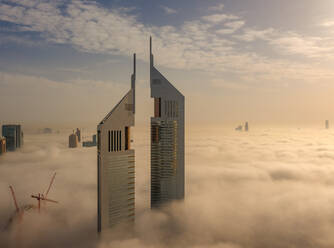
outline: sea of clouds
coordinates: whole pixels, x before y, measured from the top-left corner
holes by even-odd
[[[71,149],[67,148],[68,133],[52,134],[26,134],[24,148],[14,153],[8,153],[0,158],[0,247],[138,247],[161,248],[170,247],[249,248],[269,248],[308,247],[321,248],[334,247],[334,164],[334,131],[317,128],[275,128],[257,127],[247,133],[216,127],[198,127],[187,130],[186,141],[186,197],[184,202],[174,202],[161,211],[150,211],[149,206],[150,182],[149,159],[149,129],[138,129],[135,134],[136,162],[136,221],[133,230],[116,227],[113,238],[108,240],[99,238],[96,233],[96,190],[96,147]],[[58,204],[46,203],[40,214],[34,209],[24,214],[21,224],[13,224],[8,230],[3,230],[14,211],[14,205],[8,186],[13,185],[19,206],[38,203],[29,195],[45,191],[54,172],[58,173],[48,197],[60,202]]]

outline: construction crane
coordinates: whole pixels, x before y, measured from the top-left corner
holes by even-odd
[[[19,218],[19,221],[22,221],[24,211],[21,210],[18,205],[15,194],[14,190],[12,186],[9,186],[13,199],[15,207],[16,213]]]
[[[12,225],[14,221],[18,221],[16,222],[21,223],[23,219],[24,212],[35,208],[35,206],[28,204],[29,205],[24,205],[20,207],[19,206],[17,202],[16,197],[14,190],[12,186],[9,186],[12,196],[15,208],[15,210],[13,214],[11,215],[4,228],[4,230],[8,230]]]
[[[37,199],[38,203],[38,211],[40,212],[41,205],[41,201],[57,203],[59,202],[51,199],[48,199],[47,196],[50,190],[55,178],[56,174],[55,172],[46,191],[44,194],[39,193],[34,195],[31,195],[31,197]]]
[[[36,209],[36,206],[29,204],[24,205],[20,207],[18,204],[13,186],[9,186],[13,200],[15,208],[14,212],[10,217],[4,229],[5,230],[9,229],[12,225],[16,219],[19,223],[22,222],[23,216],[25,211],[28,211],[32,209]],[[31,195],[31,197],[37,199],[38,201],[38,210],[40,213],[41,201],[46,202],[46,201],[55,203],[59,203],[58,202],[47,198],[47,197],[55,178],[56,174],[55,172],[48,187],[45,193],[43,194],[39,193],[35,195]]]

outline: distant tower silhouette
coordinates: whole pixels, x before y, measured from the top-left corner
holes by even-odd
[[[245,128],[244,128],[247,133],[249,129],[248,122],[245,123]]]
[[[329,129],[329,120],[326,120],[325,123],[326,129]]]
[[[69,137],[69,148],[76,148],[78,145],[78,137],[74,132],[73,130],[73,132]]]
[[[76,129],[76,134],[78,138],[78,142],[81,142],[81,132],[79,128]]]

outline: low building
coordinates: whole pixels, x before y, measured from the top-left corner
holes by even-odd
[[[78,147],[78,136],[76,134],[72,133],[69,137],[69,148],[74,148]]]
[[[84,146],[82,147],[90,147],[97,146],[97,137],[95,133],[92,137],[92,141],[83,141],[82,145]]]
[[[43,131],[44,134],[51,134],[52,133],[52,129],[50,128],[44,128]]]
[[[240,125],[236,127],[235,130],[238,131],[242,131],[243,128],[242,125]]]
[[[4,137],[0,137],[0,155],[6,152],[6,138]]]

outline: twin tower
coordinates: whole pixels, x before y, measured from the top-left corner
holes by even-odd
[[[136,56],[134,53],[134,71],[131,77],[131,89],[100,123],[97,128],[98,142],[97,152],[98,192],[98,233],[106,230],[120,223],[134,221],[135,215],[135,152],[131,147],[131,129],[135,124],[135,91],[136,69]],[[151,96],[154,100],[154,115],[151,119],[151,208],[157,208],[174,200],[184,199],[184,181],[185,177],[184,170],[184,107],[185,101],[184,97],[154,66],[154,61],[152,51],[152,41],[150,37],[150,80]]]

